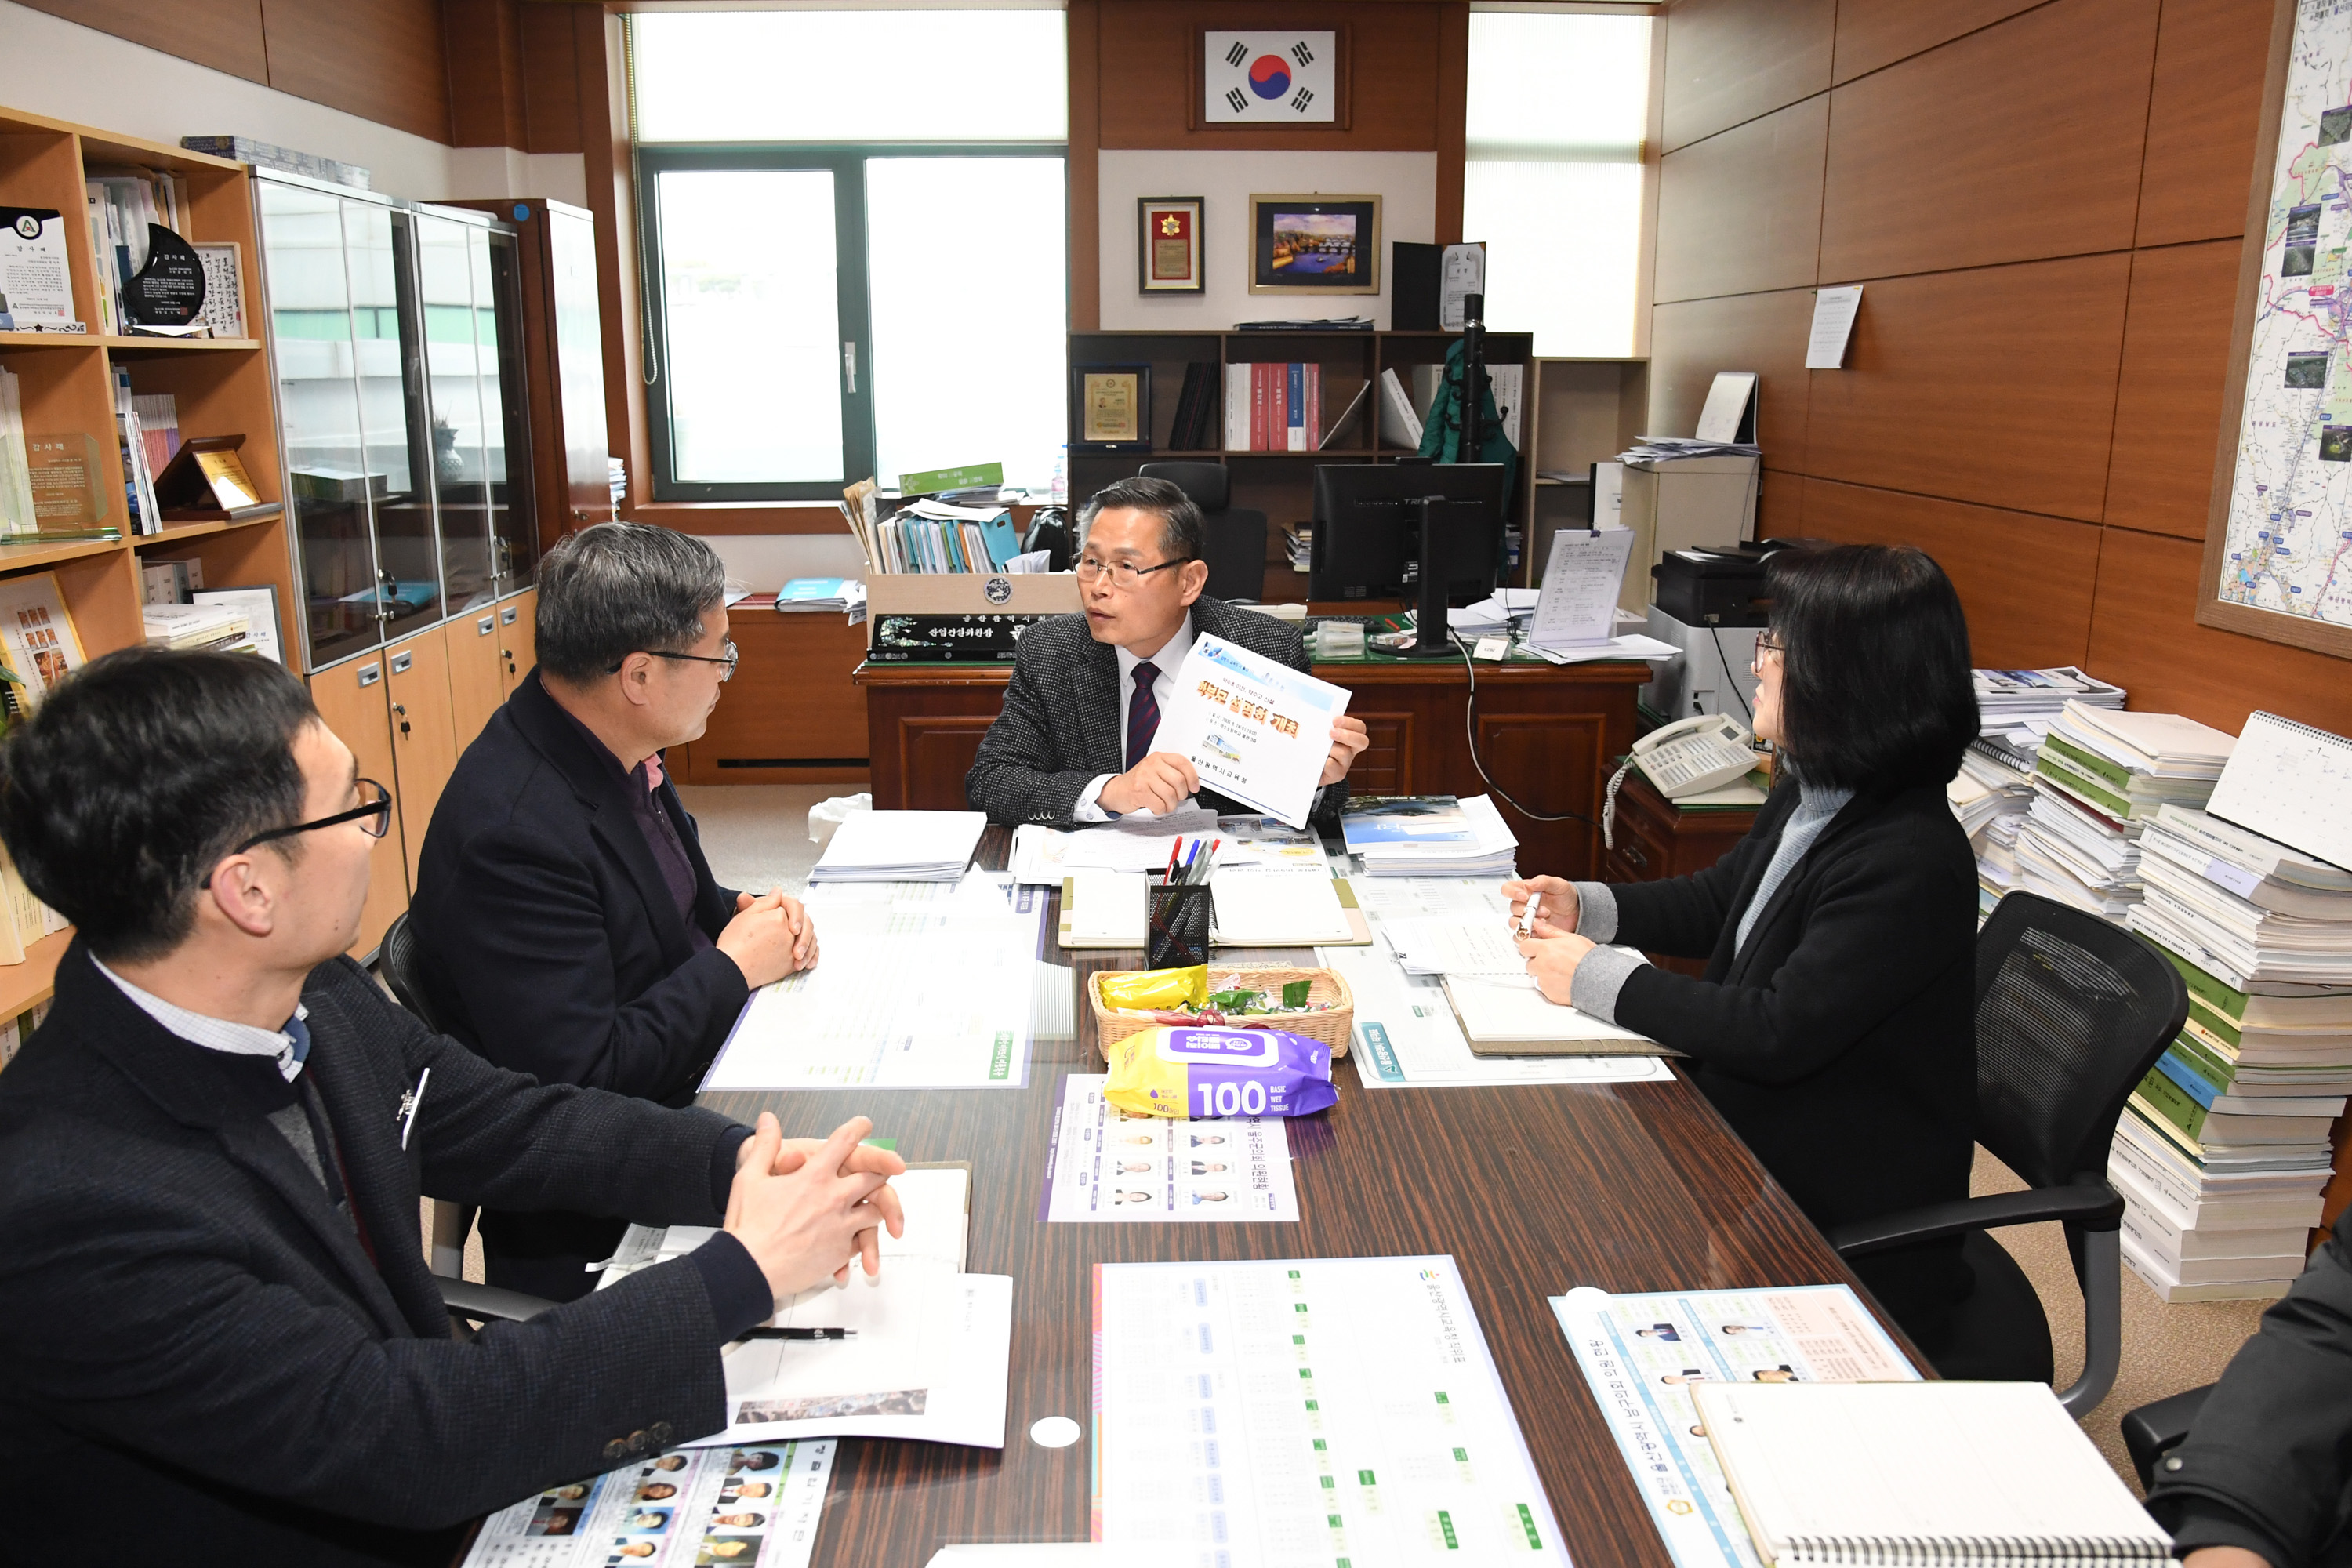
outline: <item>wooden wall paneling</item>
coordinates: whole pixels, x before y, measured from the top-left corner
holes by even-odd
[[[323,721],[354,753],[361,776],[382,783],[399,800],[399,784],[394,752],[383,657],[381,652],[324,669],[310,679],[310,694]],[[396,809],[389,830],[372,848],[369,887],[359,930],[350,952],[356,957],[373,952],[385,929],[407,906],[406,857],[402,819]],[[421,837],[424,823],[414,825]]]
[[[497,605],[486,605],[459,614],[446,625],[446,637],[453,733],[459,757],[503,702],[507,694],[501,641],[498,634]]]
[[[436,626],[384,648],[383,658],[409,885],[413,889],[425,837],[434,810],[455,769],[458,752],[454,724],[446,628]]]
[[[452,0],[443,5],[444,45],[449,100],[449,142],[456,146],[523,147],[527,144],[521,11],[529,8],[519,0]]]
[[[1823,162],[1830,119],[1830,97],[1822,93],[1665,155],[1660,163],[1654,298],[1661,302],[1809,286],[1815,283],[1822,209]]]
[[[1981,667],[2032,668],[2083,663],[2090,636],[2101,531],[2088,524],[1811,479],[1803,482],[1802,533],[1840,542],[1914,544],[1937,559],[1954,584],[1968,613],[1974,661]]]
[[[1099,0],[1069,0],[1066,15],[1068,107],[1067,148],[1068,271],[1067,285],[1070,331],[1097,331],[1100,321],[1099,126],[1100,122],[1099,47],[1101,10]]]
[[[2343,658],[2196,624],[2201,550],[2196,542],[2111,528],[2104,531],[2087,669],[2126,687],[2133,708],[2180,713],[2235,734],[2255,707],[2340,734],[2352,733],[2352,686]]]
[[[1685,0],[1664,8],[1664,148],[1672,151],[1821,91],[1830,86],[1837,0]]]
[[[1820,279],[1841,281],[2121,248],[2132,244],[2156,35],[2156,0],[2055,0],[2049,5],[1834,89],[1821,234]]]
[[[2101,518],[2130,265],[2128,252],[1884,280],[1868,285],[1843,372],[1819,372],[1811,377],[1804,471],[1814,476],[2094,521]]]
[[[1469,7],[1465,0],[1441,5],[1437,20],[1439,47],[1436,106],[1437,157],[1434,242],[1443,245],[1461,242],[1466,157],[1467,58],[1469,45]]]
[[[868,744],[865,698],[850,677],[866,654],[866,628],[833,615],[749,610],[730,617],[730,627],[742,657],[736,676],[725,686],[704,736],[695,742],[698,759],[714,758],[733,763],[825,759],[865,766]]]
[[[879,807],[884,798],[882,782],[886,765],[898,783],[893,795],[905,801],[907,809],[957,810],[970,808],[963,784],[994,715],[936,713],[901,713],[888,734],[889,746],[873,759],[876,804]]]
[[[1802,472],[1807,461],[1812,375],[1802,367],[1815,294],[1810,288],[1661,304],[1654,313],[1647,419],[1642,433],[1690,436],[1717,371],[1754,370],[1759,374],[1759,434],[1765,469]],[[1864,316],[1872,297],[1866,290]]]
[[[440,5],[435,0],[261,0],[271,87],[445,143],[450,137],[450,98]]]
[[[262,83],[269,81],[261,0],[184,0],[169,5],[153,4],[152,0],[24,0],[32,8],[230,75]]]
[[[1920,0],[1840,0],[1837,17],[1833,79],[1842,83],[1922,52],[2035,6],[2042,0],[1941,0],[1923,5]]]
[[[1099,95],[1099,146],[1109,148],[1279,148],[1288,150],[1432,151],[1439,150],[1440,5],[1432,0],[1393,0],[1390,3],[1261,3],[1256,0],[1130,0],[1099,9],[1098,78],[1117,87]],[[1258,126],[1195,129],[1192,126],[1192,53],[1201,28],[1293,28],[1346,27],[1351,120],[1347,129]]]
[[[579,56],[572,8],[566,5],[525,3],[519,5],[522,52],[525,150],[534,153],[572,153],[582,152],[582,118],[578,81]]]
[[[2259,156],[2256,141],[2273,0],[2162,0],[2138,209],[2137,243],[2146,246],[2240,235],[2245,223],[2249,184]]]
[[[2240,260],[2240,244],[2231,239],[2137,251],[2134,256],[2104,517],[2109,525],[2203,539],[2215,473],[2212,455],[2221,417]]]

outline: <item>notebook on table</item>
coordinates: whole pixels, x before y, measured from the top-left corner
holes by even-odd
[[[2169,1563],[2170,1543],[2045,1384],[2031,1383],[1696,1383],[1688,1391],[1766,1568],[1832,1563],[1860,1568],[1958,1563],[1979,1568],[2063,1563],[2078,1565]]]
[[[1473,1056],[1674,1056],[1677,1053],[1640,1034],[1546,999],[1532,981],[1520,974],[1447,974],[1442,982],[1449,1005]]]

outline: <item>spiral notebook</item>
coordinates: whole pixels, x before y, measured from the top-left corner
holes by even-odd
[[[1990,1568],[2011,1564],[2168,1563],[2171,1544],[2046,1386],[2036,1383],[1911,1382],[1833,1384],[1696,1383],[1689,1392],[1762,1561],[1769,1568],[1832,1564],[1913,1568],[1947,1563]]]
[[[2352,740],[2261,711],[2251,714],[2206,808],[2208,814],[2295,848],[2341,868],[2352,869]]]

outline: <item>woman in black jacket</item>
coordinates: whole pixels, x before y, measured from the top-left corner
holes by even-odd
[[[1974,858],[1943,793],[1979,723],[1964,614],[1949,581],[1928,555],[1909,547],[1850,545],[1780,552],[1767,568],[1775,608],[1757,652],[1756,732],[1780,748],[1782,776],[1748,836],[1716,866],[1688,878],[1616,886],[1540,877],[1506,885],[1516,912],[1541,894],[1537,930],[1519,945],[1543,994],[1685,1052],[1689,1075],[1814,1224],[1825,1230],[1900,1209],[1968,1197],[1974,1102],[1973,963],[1977,905]],[[1951,1308],[1972,1286],[1957,1239],[1858,1258],[1853,1267],[1924,1352],[1933,1357],[1949,1337]],[[1601,943],[1708,961],[1703,980],[1670,973]]]

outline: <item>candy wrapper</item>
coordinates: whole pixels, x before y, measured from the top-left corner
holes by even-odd
[[[1283,1030],[1188,1027],[1160,1027],[1140,1031],[1108,1048],[1109,1075],[1104,1094],[1110,1104],[1128,1113],[1170,1117],[1300,1116],[1325,1110],[1338,1098],[1330,1079],[1331,1050],[1324,1043]]]
[[[1180,1007],[1187,1002],[1197,1007],[1208,1001],[1208,972],[1205,964],[1188,967],[1146,971],[1106,973],[1099,977],[1099,988],[1105,1006],[1150,1012]]]

